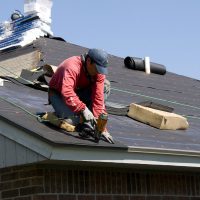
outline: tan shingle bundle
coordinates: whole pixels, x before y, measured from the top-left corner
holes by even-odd
[[[189,125],[186,118],[180,115],[159,110],[146,107],[137,104],[131,103],[129,109],[128,116],[136,120],[144,123],[157,128],[159,129],[168,130],[179,130],[179,129],[183,130],[188,128],[190,126]]]

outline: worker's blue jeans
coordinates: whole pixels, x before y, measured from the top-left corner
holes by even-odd
[[[57,92],[53,90],[50,90],[49,95],[49,100],[53,107],[58,118],[64,119],[69,123],[73,125],[77,125],[80,121],[80,116],[71,111],[65,103],[63,99],[62,95]],[[89,89],[79,89],[81,90],[77,91],[77,94],[80,100],[84,102],[89,109],[91,106],[91,90]],[[110,83],[107,79],[104,84],[104,100],[106,101],[110,93]]]

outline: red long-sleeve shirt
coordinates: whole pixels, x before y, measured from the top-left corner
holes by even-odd
[[[55,90],[62,94],[63,97],[66,104],[73,112],[78,113],[83,110],[85,109],[86,105],[79,98],[76,93],[76,90],[81,89],[91,88],[92,94],[91,93],[92,103],[92,111],[95,117],[97,117],[103,112],[107,112],[105,111],[104,98],[104,87],[105,75],[99,74],[95,76],[88,78],[87,72],[85,70],[83,64],[81,60],[81,56],[74,56],[72,57],[67,59],[62,62],[52,77],[50,81],[49,86],[50,88]]]

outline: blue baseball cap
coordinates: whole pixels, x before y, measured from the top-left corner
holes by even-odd
[[[104,75],[108,74],[108,69],[107,71],[108,63],[108,56],[107,52],[101,49],[91,49],[88,51],[88,55],[96,64],[96,68],[98,72],[98,73],[102,74],[106,74]]]

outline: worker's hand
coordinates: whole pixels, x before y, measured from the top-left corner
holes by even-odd
[[[103,132],[102,131],[102,136],[103,136],[105,140],[112,144],[114,144],[114,141],[112,137],[108,131],[107,130]]]
[[[95,122],[95,118],[92,112],[86,107],[83,111],[82,113],[84,120],[93,122],[94,120]]]

